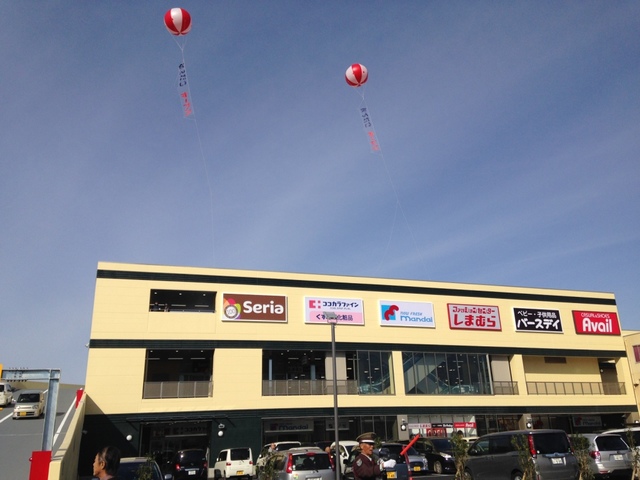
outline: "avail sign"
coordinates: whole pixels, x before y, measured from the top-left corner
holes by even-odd
[[[576,332],[576,333],[581,334],[612,335],[621,335],[617,314],[613,312],[600,312],[578,311],[572,311]]]
[[[269,295],[228,294],[223,294],[223,304],[222,321],[256,321],[287,322],[287,297],[283,296]]]

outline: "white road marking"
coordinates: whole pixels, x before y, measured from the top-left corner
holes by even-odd
[[[58,437],[70,414],[75,406],[75,397],[71,403],[71,404],[61,422],[54,436],[53,441],[54,446],[56,442]]]

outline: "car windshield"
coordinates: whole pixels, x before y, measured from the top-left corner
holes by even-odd
[[[143,478],[148,478],[148,470],[150,467],[152,474],[152,480],[161,480],[158,470],[152,463],[142,462],[131,462],[121,463],[117,475],[118,480],[137,480]]]
[[[39,394],[37,393],[32,393],[28,394],[21,394],[16,402],[21,403],[35,403],[39,402],[40,398]]]
[[[451,441],[450,439],[431,439],[431,441],[435,447],[438,451],[450,451],[452,450],[452,446]]]
[[[549,432],[551,433],[538,433],[533,435],[535,448],[541,454],[568,453],[571,451],[571,447],[566,435],[561,433]]]
[[[388,445],[383,445],[382,448],[385,448],[389,450],[389,452],[395,455],[400,455],[401,451],[405,448],[406,448],[406,445],[396,445],[392,444],[390,445],[386,444]],[[407,455],[419,455],[419,454],[415,449],[414,447],[409,447],[406,452]]]
[[[250,452],[249,448],[233,448],[235,449],[231,449],[230,456],[231,456],[231,460],[246,460],[250,458]]]

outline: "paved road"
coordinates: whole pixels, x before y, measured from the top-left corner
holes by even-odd
[[[44,419],[27,418],[14,420],[11,418],[13,411],[13,406],[8,406],[0,410],[0,465],[2,469],[1,477],[9,479],[29,479],[30,465],[29,460],[33,451],[39,451],[42,447],[44,423]],[[74,385],[60,385],[57,406],[56,419],[54,433],[54,451],[58,449],[63,439],[72,416],[76,392],[79,387]],[[16,383],[13,388],[25,388]],[[46,391],[46,384],[41,389]]]

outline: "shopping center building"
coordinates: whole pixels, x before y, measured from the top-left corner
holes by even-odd
[[[251,446],[255,457],[263,444],[281,440],[320,441],[334,438],[334,384],[338,390],[339,438],[352,440],[361,432],[374,431],[383,439],[405,439],[412,433],[448,435],[461,429],[467,437],[528,426],[561,428],[569,432],[594,431],[623,426],[638,419],[634,383],[613,294],[609,293],[355,277],[184,267],[100,263],[98,267],[86,379],[87,400],[80,457],[89,458],[104,444],[118,445],[126,455],[155,454],[158,458],[182,448],[203,447],[215,456],[222,447]],[[332,353],[332,328],[335,335],[335,357]]]

